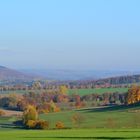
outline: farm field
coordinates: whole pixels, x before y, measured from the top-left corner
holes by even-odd
[[[69,89],[68,92],[69,95],[73,94],[77,94],[83,96],[81,95],[94,94],[92,93],[102,94],[107,92],[108,93],[116,92],[123,93],[128,91],[128,88],[96,88],[94,89]],[[20,94],[24,94],[32,91],[35,92],[39,93],[40,91],[41,90],[36,91],[38,90],[17,90],[13,91],[0,91],[0,94],[8,94],[13,93]]]
[[[116,92],[123,93],[128,91],[128,88],[97,88],[93,89],[69,89],[68,94],[75,94],[84,95],[96,93],[98,94],[102,94],[107,92],[108,93]]]

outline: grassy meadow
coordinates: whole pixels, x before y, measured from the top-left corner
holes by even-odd
[[[124,140],[122,139],[136,140],[140,139],[140,130],[138,129],[101,129],[73,129],[69,130],[42,130],[44,131],[36,130],[30,130],[28,131],[24,130],[6,131],[2,131],[0,132],[1,140],[8,140],[6,139],[15,140],[90,140],[88,139],[93,140]]]
[[[116,92],[123,93],[128,91],[128,88],[96,88],[92,89],[69,89],[68,94],[78,94],[82,96],[83,95],[91,94],[98,93],[96,94],[110,93]]]
[[[65,140],[80,140],[97,139],[104,140],[108,139],[112,140],[133,139],[140,139],[140,120],[139,118],[140,114],[140,110],[139,112],[140,107],[139,104],[135,106],[115,106],[103,108],[92,108],[76,110],[63,112],[56,113],[42,114],[40,115],[40,119],[48,120],[50,125],[49,130],[27,130],[16,127],[11,123],[17,119],[14,117],[0,117],[0,132],[1,140],[8,140],[6,139],[15,140],[36,140],[34,139],[41,140],[45,140],[43,139],[52,140],[60,140],[58,139]],[[55,128],[55,123],[57,122],[60,121],[64,123],[66,128],[67,129],[63,129],[57,130]],[[79,119],[77,123],[74,123],[72,119],[74,115],[78,115]]]
[[[55,123],[59,121],[65,122],[64,123],[66,128],[140,128],[140,122],[139,118],[140,114],[139,108],[140,109],[139,104],[136,108],[136,106],[116,106],[101,108],[91,108],[78,110],[70,111],[55,113],[44,114],[40,115],[40,118],[46,120],[50,122],[50,128],[55,128]],[[77,115],[79,119],[79,121],[75,124],[72,119],[74,115]]]

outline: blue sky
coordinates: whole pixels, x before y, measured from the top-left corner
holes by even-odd
[[[140,0],[19,0],[5,0],[0,2],[0,65],[8,66],[9,67],[19,69],[79,69],[112,70],[139,70],[140,68],[139,62],[140,58]]]

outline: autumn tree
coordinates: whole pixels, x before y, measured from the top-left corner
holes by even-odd
[[[50,108],[51,110],[49,111],[54,112],[60,112],[60,108],[57,106],[56,105],[52,100],[51,100],[49,104],[50,104]]]
[[[65,85],[61,85],[59,88],[60,95],[61,94],[65,94],[63,95],[67,94],[68,90],[68,89]]]
[[[30,105],[28,105],[24,111],[23,114],[23,122],[24,124],[28,124],[30,120],[31,121],[36,121],[38,118],[38,113],[35,107]]]
[[[75,98],[76,102],[75,100],[75,107],[77,108],[81,108],[85,106],[86,105],[82,100],[81,102],[81,97],[78,95],[76,95]]]
[[[32,85],[32,88],[35,90],[41,89],[42,87],[41,83],[39,81],[35,81]]]
[[[136,103],[140,101],[140,86],[134,85],[129,89],[129,90],[126,97],[126,103],[128,104],[132,104]]]
[[[6,114],[5,111],[1,110],[0,111],[0,116],[4,116]]]

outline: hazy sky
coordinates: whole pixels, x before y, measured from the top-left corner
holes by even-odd
[[[111,70],[109,69],[120,70],[140,70],[140,0],[4,0],[0,2],[0,65],[7,66],[12,68],[21,69],[25,68],[44,69],[102,69]]]

